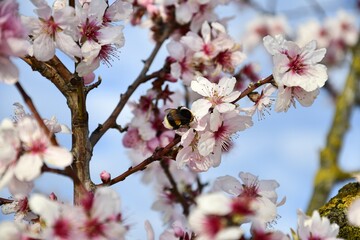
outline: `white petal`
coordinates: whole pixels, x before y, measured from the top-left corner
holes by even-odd
[[[202,156],[208,156],[211,152],[212,154],[215,145],[215,141],[214,134],[211,132],[206,132],[202,134],[199,140],[197,149]]]
[[[196,200],[197,203],[199,208],[206,214],[213,214],[224,215],[228,214],[231,210],[230,204],[231,200],[226,196],[222,193],[212,193],[204,195],[200,195]]]
[[[17,226],[15,222],[11,222],[5,221],[1,223],[0,224],[0,239],[5,240],[19,240],[23,239],[21,235],[22,235],[21,232],[22,232]]]
[[[100,188],[96,190],[94,198],[94,202],[93,206],[91,210],[92,214],[93,217],[97,218],[101,221],[103,221],[109,217],[113,216],[119,213],[120,213],[120,199],[116,192],[110,188],[106,187],[102,188]]]
[[[226,176],[218,177],[215,181],[213,187],[213,191],[219,191],[221,190],[226,192],[232,195],[237,196],[241,193],[242,189],[242,185],[239,180],[234,177],[228,175]]]
[[[292,95],[291,92],[291,87],[284,88],[283,86],[281,87],[279,87],[278,95],[276,101],[275,107],[275,111],[280,112],[287,112],[291,104]]]
[[[205,43],[209,43],[211,39],[211,35],[209,23],[206,20],[202,25],[201,31],[201,35],[203,38]]]
[[[293,89],[293,94],[298,101],[302,106],[307,107],[313,104],[313,103],[317,96],[320,92],[320,90],[318,89],[315,90],[310,92],[306,92],[306,91],[299,87]]]
[[[82,77],[86,76],[86,75],[90,74],[97,69],[100,65],[100,58],[95,58],[94,60],[89,63],[90,62],[85,62],[83,61],[78,64],[76,70],[79,76]]]
[[[40,61],[47,61],[51,59],[55,54],[55,45],[52,39],[49,35],[45,34],[40,34],[34,41],[33,45],[34,57]]]
[[[53,146],[49,146],[46,150],[45,154],[44,155],[45,162],[54,166],[60,167],[64,167],[68,166],[72,163],[73,159],[73,157],[71,153],[66,149],[61,147]]]
[[[151,224],[147,219],[144,224],[145,230],[146,230],[147,240],[153,240],[155,239],[154,232],[154,231]]]
[[[199,119],[204,116],[208,113],[209,109],[212,105],[208,100],[204,99],[199,99],[192,103],[192,105],[191,110],[195,116]]]
[[[215,108],[214,110],[210,115],[210,129],[212,132],[216,132],[223,123],[220,113]]]
[[[126,2],[122,0],[117,0],[112,4],[111,4],[109,8],[106,10],[106,14],[113,22],[127,19],[129,17],[133,10],[132,8],[132,4],[128,2]]]
[[[185,56],[185,51],[184,47],[180,42],[172,41],[166,45],[166,47],[168,51],[169,52],[171,57],[179,61],[181,61]]]
[[[212,96],[212,95],[214,91],[214,87],[215,85],[205,78],[200,76],[197,76],[195,81],[192,81],[191,84],[191,89],[196,92],[203,96],[208,97]]]
[[[125,40],[122,29],[125,27],[121,26],[111,26],[113,27],[108,27],[100,29],[99,32],[100,34],[99,39],[99,43],[102,45],[112,44],[116,44],[119,48],[123,46],[125,42]]]
[[[222,103],[218,105],[215,106],[216,109],[221,113],[229,112],[230,111],[234,110],[236,106],[234,104],[230,103],[225,102],[227,103]]]
[[[11,62],[9,58],[4,57],[0,56],[0,82],[4,82],[7,84],[13,84],[17,82],[19,77],[19,73],[18,69],[15,64]]]
[[[57,48],[58,47],[61,50],[71,58],[74,59],[74,57],[81,57],[81,51],[80,47],[76,44],[72,37],[64,33],[64,31],[61,31],[56,33],[56,38],[55,36]]]
[[[241,92],[237,91],[233,91],[235,92],[232,92],[228,95],[223,97],[222,99],[224,102],[228,102],[229,103],[235,101],[241,94]]]
[[[20,157],[20,158],[15,168],[15,176],[21,181],[31,181],[33,180],[40,175],[43,162],[40,156],[35,154],[25,154]]]
[[[184,4],[180,4],[176,9],[176,13],[175,11],[176,17],[176,21],[181,24],[185,24],[189,22],[190,21],[193,14],[190,8],[190,5],[185,3],[182,3]]]
[[[236,239],[240,239],[243,234],[244,234],[243,230],[239,227],[229,227],[224,229],[223,229],[219,232],[218,232],[216,236],[216,240],[223,240]]]
[[[60,207],[58,203],[49,199],[49,198],[39,194],[33,194],[30,199],[29,202],[30,209],[35,213],[40,215],[45,221],[48,227],[49,226],[50,227],[59,216],[60,214],[60,210],[59,212]]]
[[[89,64],[96,58],[97,58],[101,49],[101,45],[98,43],[94,41],[87,41],[82,45],[81,50],[82,54],[84,58],[84,60],[83,61]]]
[[[218,85],[218,92],[220,96],[226,96],[230,94],[233,90],[234,88],[236,83],[236,79],[233,77],[222,77],[219,82]]]

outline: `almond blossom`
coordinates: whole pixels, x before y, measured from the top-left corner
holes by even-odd
[[[295,103],[295,98],[302,106],[306,107],[311,106],[318,95],[320,91],[316,89],[310,92],[305,91],[305,90],[300,87],[291,87],[279,86],[278,91],[278,95],[276,101],[275,107],[275,111],[280,112],[287,112],[287,111],[292,104],[295,108],[296,101]]]
[[[209,122],[209,130],[201,133],[200,138],[198,144],[199,153],[203,156],[209,156],[213,163],[214,168],[220,164],[222,151],[227,151],[231,145],[231,138],[236,132],[245,130],[253,125],[251,117],[247,116],[241,116],[237,110],[227,112],[220,114],[215,108],[210,115]]]
[[[171,63],[170,68],[171,66],[171,76],[177,79],[182,79],[184,84],[188,86],[194,77],[193,60],[192,60],[194,53],[193,51],[185,46],[181,43],[173,40],[174,41],[169,42],[166,47],[170,55],[168,59]]]
[[[311,217],[307,216],[300,210],[298,210],[298,227],[297,231],[298,235],[301,240],[310,240],[314,239],[323,240],[342,240],[341,238],[337,238],[339,231],[339,226],[334,223],[330,223],[329,219],[325,217],[321,217],[318,211],[314,211]]]
[[[256,220],[266,223],[270,222],[276,219],[277,215],[277,211],[276,207],[282,205],[286,199],[284,199],[279,203],[277,203],[277,194],[274,190],[279,187],[278,181],[272,180],[260,180],[255,176],[250,173],[240,172],[239,176],[243,183],[231,176],[218,177],[215,181],[213,188],[215,192],[222,190],[232,195],[240,197],[246,197],[255,201],[258,209],[256,215]]]
[[[34,194],[30,200],[30,207],[33,212],[39,215],[41,220],[45,223],[42,227],[42,236],[46,239],[103,239],[124,239],[124,235],[128,229],[123,225],[120,210],[120,199],[114,190],[107,188],[98,188],[94,194],[90,193],[84,197],[81,206],[72,206],[51,200],[39,194]]]
[[[61,50],[71,58],[75,60],[77,57],[81,57],[81,52],[79,47],[75,41],[76,37],[78,21],[76,17],[74,8],[67,6],[60,8],[51,8],[45,0],[30,0],[36,7],[36,11],[38,18],[23,16],[22,20],[25,26],[29,29],[29,33],[32,37],[33,45],[33,49],[32,53],[34,57],[41,61],[49,61],[55,54],[55,49],[58,48]]]
[[[289,87],[300,87],[306,91],[309,92],[313,91],[323,86],[328,78],[327,69],[324,65],[318,63],[324,58],[326,52],[325,48],[316,50],[316,40],[307,43],[304,47],[300,47],[295,43],[291,41],[287,41],[280,35],[274,36],[276,37],[267,36],[263,39],[265,48],[273,57],[274,66],[273,71],[273,75],[275,80],[278,85],[283,85]]]
[[[347,11],[343,10],[339,10],[335,16],[329,17],[326,18],[323,24],[320,24],[318,21],[312,20],[300,25],[298,29],[298,37],[297,41],[300,45],[304,45],[312,39],[316,39],[318,43],[319,47],[327,48],[327,53],[323,61],[328,65],[332,66],[338,64],[342,64],[347,54],[348,50],[356,44],[358,40],[358,29],[356,19],[354,15]]]
[[[240,91],[233,91],[235,86],[236,80],[234,77],[223,77],[220,79],[218,84],[210,82],[209,80],[201,76],[197,76],[195,80],[191,82],[191,89],[204,97],[197,100],[193,103],[191,109],[195,115],[200,118],[207,114],[210,108],[216,109],[221,113],[229,111],[234,110],[236,106],[232,102],[236,100],[240,95]]]
[[[69,166],[72,162],[72,154],[64,148],[52,145],[48,136],[46,136],[38,125],[35,119],[25,116],[18,121],[16,125],[9,120],[4,120],[0,126],[0,149],[2,149],[0,156],[0,188],[8,184],[10,191],[16,191],[12,194],[14,195],[18,194],[23,195],[27,195],[32,186],[31,181],[38,177],[41,173],[41,169],[44,164],[62,168]]]
[[[242,38],[242,42],[246,51],[250,51],[259,44],[264,37],[268,35],[274,36],[279,34],[286,35],[290,35],[290,28],[287,21],[286,17],[282,15],[266,15],[262,14],[257,16],[246,25],[246,29],[244,33]]]
[[[199,196],[196,200],[196,208],[191,213],[189,217],[189,223],[196,236],[196,239],[203,240],[228,239],[239,239],[243,234],[243,230],[239,227],[243,218],[253,214],[254,210],[251,204],[251,201],[241,198],[230,198],[220,193],[211,193],[209,194]]]
[[[241,110],[245,112],[250,116],[253,116],[256,111],[258,114],[259,119],[263,119],[265,114],[264,111],[268,112],[268,114],[270,109],[271,111],[272,102],[273,104],[274,99],[271,98],[271,96],[276,90],[276,88],[270,84],[267,84],[262,90],[260,94],[257,92],[253,92],[247,95],[250,99],[250,100],[254,102],[254,105],[250,107],[246,108],[242,108]]]
[[[132,5],[121,0],[118,0],[109,6],[105,0],[101,0],[97,1],[91,1],[88,5],[86,4],[78,8],[77,16],[80,18],[80,37],[81,51],[83,59],[78,65],[76,69],[80,77],[81,76],[87,76],[100,66],[100,60],[110,65],[111,63],[112,57],[117,57],[116,50],[125,45],[125,39],[122,31],[124,27],[120,25],[111,25],[111,23],[128,18],[128,17],[132,11]]]
[[[8,84],[12,84],[18,81],[19,73],[17,68],[13,62],[10,59],[11,56],[18,56],[18,57],[26,55],[30,46],[27,40],[25,40],[26,36],[26,32],[24,28],[21,23],[18,13],[18,5],[16,1],[10,0],[4,0],[0,2],[0,81]]]

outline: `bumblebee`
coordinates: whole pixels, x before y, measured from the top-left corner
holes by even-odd
[[[193,113],[187,108],[183,106],[179,106],[178,108],[170,109],[166,109],[167,114],[165,115],[163,123],[166,128],[169,129],[175,130],[189,125],[194,119]]]

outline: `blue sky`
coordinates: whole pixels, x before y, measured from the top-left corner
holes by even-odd
[[[311,194],[313,177],[318,165],[319,151],[325,144],[326,135],[331,123],[334,109],[333,103],[325,91],[322,91],[311,108],[304,108],[299,105],[296,109],[290,109],[287,114],[273,112],[263,120],[259,121],[254,117],[254,127],[238,134],[233,151],[225,155],[220,166],[200,175],[202,179],[212,181],[218,176],[231,175],[236,177],[240,171],[247,171],[259,176],[260,179],[275,179],[281,184],[278,193],[280,198],[286,195],[287,203],[279,209],[280,218],[274,227],[289,232],[289,227],[296,228],[296,209],[305,209]],[[115,61],[111,67],[103,66],[96,73],[101,75],[103,82],[100,87],[90,93],[87,102],[90,124],[90,132],[107,118],[118,101],[120,95],[137,75],[142,65],[141,59],[146,59],[153,46],[146,31],[126,25],[124,32],[126,41],[125,47],[120,50],[119,61]],[[159,214],[150,209],[154,195],[149,187],[141,184],[141,173],[131,176],[114,187],[121,196],[124,214],[132,227],[127,239],[145,239],[145,231],[142,223],[147,219],[153,224],[157,236],[161,233],[162,225]],[[63,97],[50,82],[43,78],[23,62],[16,61],[20,71],[20,82],[31,96],[41,115],[45,118],[55,115],[60,122],[70,126],[70,113]],[[126,170],[130,163],[121,142],[121,135],[111,129],[96,146],[91,165],[91,173],[95,182],[99,182],[98,174],[103,170],[108,170],[114,177]],[[353,113],[349,130],[345,140],[345,146],[340,155],[341,166],[347,169],[359,169],[360,150],[358,146],[360,135],[360,112],[358,108]],[[48,194],[54,191],[62,201],[72,201],[72,184],[66,178],[46,174],[36,181],[35,191]],[[239,39],[244,28],[244,21],[249,21],[254,15],[253,11],[238,11],[238,7],[221,8],[219,13],[224,16],[236,14],[237,18],[229,24],[230,32],[235,39]],[[21,98],[14,87],[0,84],[0,119],[11,116],[14,102],[22,102]],[[249,59],[261,62],[262,69],[261,76],[265,77],[272,73],[270,59],[260,46]],[[332,82],[341,88],[347,70],[347,66],[330,72]],[[295,4],[305,5],[310,1],[292,1],[291,5],[279,0],[277,9],[286,10],[296,8]],[[300,16],[289,22],[294,26],[312,16],[316,18],[315,12],[310,9]],[[329,10],[328,15],[333,15],[342,3],[335,1],[324,1]],[[132,117],[127,107],[118,118],[120,124],[126,124]],[[29,1],[20,1],[21,12],[30,15],[33,8]],[[152,71],[160,67],[166,54],[164,46],[155,61]],[[60,143],[69,148],[72,136],[63,134],[58,136]],[[141,86],[130,99],[135,100],[145,92],[147,86]],[[356,1],[346,1],[347,10]],[[6,191],[0,191],[1,198],[9,196]],[[7,218],[0,214],[0,219]],[[62,55],[59,55],[63,59],[68,59]]]

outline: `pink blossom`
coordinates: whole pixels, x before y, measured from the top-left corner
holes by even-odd
[[[255,219],[262,222],[270,222],[276,218],[277,214],[276,207],[284,203],[285,199],[284,199],[279,203],[277,203],[277,194],[274,190],[280,186],[275,180],[260,180],[255,176],[250,173],[239,172],[239,176],[243,183],[231,176],[218,177],[215,182],[213,187],[213,191],[218,191],[222,190],[232,195],[240,197],[245,197],[254,200],[257,210],[255,215]]]
[[[318,63],[324,58],[326,52],[325,48],[316,50],[316,41],[311,41],[303,47],[300,47],[291,41],[287,41],[281,36],[279,35],[274,38],[270,36],[266,36],[264,39],[264,44],[267,50],[273,57],[274,64],[273,73],[276,84],[291,87],[300,87],[306,91],[309,92],[313,91],[323,86],[328,78],[327,69],[324,65]]]
[[[273,104],[274,99],[271,98],[271,96],[276,90],[276,88],[270,84],[267,84],[263,89],[260,94],[256,92],[253,92],[248,95],[249,99],[254,102],[254,106],[246,108],[242,108],[242,111],[245,111],[248,115],[253,116],[256,111],[258,113],[258,117],[259,119],[263,119],[265,115],[264,111],[268,112],[268,114],[270,109],[271,111],[272,102]]]
[[[327,217],[321,217],[318,211],[314,211],[311,217],[307,216],[300,210],[298,210],[298,227],[297,232],[300,239],[305,240],[317,239],[322,240],[342,240],[341,238],[337,238],[339,231],[339,226],[333,222],[332,225]]]
[[[232,199],[220,193],[211,193],[209,194],[199,196],[196,200],[197,206],[191,213],[189,217],[189,222],[190,226],[195,233],[198,239],[204,240],[227,239],[240,239],[243,233],[239,226],[242,223],[237,220],[241,219],[252,212],[251,207],[251,201],[242,201],[245,199]]]
[[[80,76],[86,76],[99,67],[101,61],[111,66],[112,57],[117,57],[116,50],[124,45],[125,41],[124,36],[122,31],[124,27],[120,25],[111,25],[110,23],[121,20],[125,20],[129,16],[132,11],[132,5],[121,0],[118,0],[109,6],[105,0],[100,0],[98,1],[91,1],[90,3],[78,8],[77,14],[80,19],[80,37],[81,51],[83,59],[77,66],[76,70]]]
[[[191,86],[192,90],[198,93],[204,97],[193,102],[191,110],[192,110],[194,114],[200,118],[206,114],[207,114],[210,108],[216,109],[221,113],[227,112],[235,109],[235,104],[231,103],[235,100],[240,96],[240,92],[234,90],[236,80],[233,76],[232,78],[226,77],[221,78],[218,84],[212,83],[207,79],[203,77],[199,76],[195,80],[191,82]]]
[[[320,91],[316,89],[310,92],[308,92],[304,90],[300,87],[291,87],[279,86],[278,91],[278,95],[276,101],[275,107],[275,111],[280,112],[287,112],[287,111],[292,104],[295,108],[295,98],[302,106],[306,107],[311,106],[318,95]]]
[[[26,32],[21,23],[18,13],[18,5],[16,1],[12,0],[4,0],[0,2],[0,81],[8,84],[12,84],[18,81],[19,73],[17,68],[13,62],[11,61],[9,57],[14,56],[18,56],[18,57],[26,55],[29,47],[29,43],[25,40],[26,36]]]
[[[30,31],[29,35],[33,36],[33,54],[39,61],[49,61],[55,54],[55,49],[58,48],[61,50],[71,58],[81,57],[81,52],[79,47],[75,41],[77,30],[78,20],[75,16],[74,8],[67,6],[52,9],[45,0],[32,0],[32,3],[37,7],[35,11],[38,15],[39,18],[29,17],[23,17],[23,21],[24,23]]]

